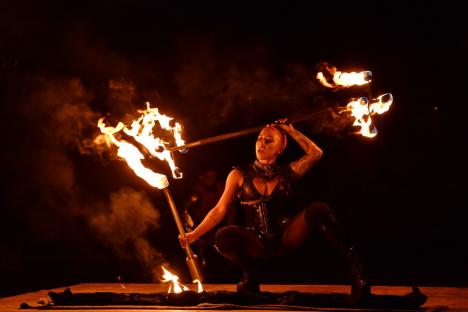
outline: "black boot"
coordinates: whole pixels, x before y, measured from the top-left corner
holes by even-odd
[[[256,270],[252,269],[244,269],[242,275],[240,282],[237,285],[237,292],[240,293],[259,293],[260,291],[260,287]]]
[[[347,253],[347,259],[349,263],[350,267],[351,279],[351,297],[353,302],[359,302],[366,299],[371,294],[370,290],[370,286],[364,277],[363,270],[364,267],[362,262],[357,253],[355,247],[350,247]]]

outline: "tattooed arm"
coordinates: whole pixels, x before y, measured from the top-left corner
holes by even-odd
[[[323,152],[313,141],[303,134],[294,128],[292,124],[283,123],[287,120],[281,119],[278,126],[282,129],[298,143],[304,151],[305,155],[296,161],[290,163],[290,167],[298,177],[302,176],[323,156]]]

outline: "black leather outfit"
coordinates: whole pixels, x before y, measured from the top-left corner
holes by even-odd
[[[287,200],[291,190],[291,183],[297,178],[288,165],[263,165],[257,161],[244,168],[238,168],[243,174],[243,183],[238,194],[238,198],[240,202],[237,224],[224,227],[217,231],[215,240],[218,251],[225,257],[243,268],[243,276],[237,287],[238,292],[260,292],[259,283],[256,273],[256,266],[259,260],[268,258],[277,255],[276,251],[288,251],[291,246],[284,246],[285,242],[281,240],[285,227],[289,230],[299,230],[302,234],[314,230],[320,231],[328,242],[341,254],[346,258],[350,266],[352,282],[352,297],[357,300],[365,297],[370,293],[370,289],[363,275],[363,265],[355,249],[348,236],[344,233],[333,211],[326,203],[314,203],[304,210],[304,222],[293,223],[298,219],[289,221],[290,214],[285,210],[289,207]],[[253,183],[254,178],[260,178],[268,182],[278,178],[278,182],[270,195],[262,194],[258,192]],[[307,231],[299,228],[303,226],[307,227]],[[255,236],[249,234],[254,232]]]
[[[249,231],[253,231],[257,236],[266,242],[272,243],[278,240],[288,220],[288,215],[285,209],[287,206],[287,199],[291,191],[291,183],[294,178],[294,173],[288,165],[282,165],[276,164],[268,165],[264,165],[257,161],[244,168],[237,168],[243,173],[243,183],[238,194],[238,198],[240,203],[238,224],[242,227]],[[253,182],[254,178],[260,178],[267,182],[275,179],[279,179],[271,194],[262,194],[258,191]]]

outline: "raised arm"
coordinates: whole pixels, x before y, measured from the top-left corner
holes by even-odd
[[[184,238],[180,234],[179,237],[182,246],[185,246],[186,242],[190,244],[196,240],[201,236],[213,228],[221,222],[225,216],[231,204],[235,197],[240,186],[241,181],[243,177],[241,173],[238,169],[233,169],[229,174],[227,178],[224,191],[220,199],[214,208],[210,210],[202,222],[191,232],[186,233]]]
[[[281,119],[278,125],[280,127],[299,144],[306,154],[296,161],[289,164],[291,168],[298,177],[302,176],[323,156],[323,152],[313,141],[303,134],[294,128],[292,124],[288,123],[283,123],[287,120]]]

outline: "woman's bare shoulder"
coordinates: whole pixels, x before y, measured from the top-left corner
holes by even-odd
[[[230,183],[235,184],[239,186],[242,184],[243,180],[244,174],[242,170],[238,168],[233,168],[228,175],[227,179],[227,183]]]

